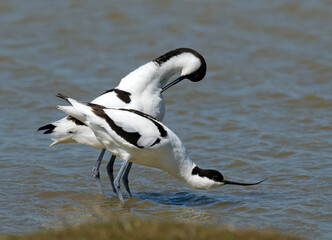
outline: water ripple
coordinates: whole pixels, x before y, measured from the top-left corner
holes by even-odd
[[[168,205],[175,205],[192,206],[196,206],[207,205],[215,202],[216,200],[214,197],[205,195],[199,195],[195,193],[191,192],[185,192],[167,193],[163,192],[159,193],[156,192],[152,193],[143,192],[139,192],[135,194],[137,195],[136,196],[142,199],[144,199],[155,202]]]

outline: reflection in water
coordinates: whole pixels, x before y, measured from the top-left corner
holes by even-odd
[[[159,193],[157,192],[150,193],[146,192],[140,192],[135,194],[137,197],[142,199],[152,201],[163,204],[170,205],[196,206],[199,206],[208,205],[212,203],[215,203],[217,199],[214,199],[216,198],[210,196],[200,195],[190,192],[184,192],[168,193],[168,194],[164,192]]]

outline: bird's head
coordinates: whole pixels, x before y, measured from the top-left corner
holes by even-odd
[[[244,183],[226,180],[220,172],[216,170],[208,169],[209,170],[204,169],[200,169],[200,168],[196,166],[192,169],[192,173],[193,179],[191,184],[196,188],[205,189],[211,189],[222,186],[227,184],[230,185],[236,185],[247,186],[256,185],[266,180],[267,180],[267,178],[258,182],[254,183]]]
[[[179,77],[163,87],[162,92],[185,79],[188,79],[193,82],[197,82],[202,80],[205,76],[207,68],[206,62],[202,55],[192,49],[188,48],[178,48],[167,53],[155,59],[154,62],[160,65],[167,64],[173,65],[171,69],[180,68],[181,74]]]

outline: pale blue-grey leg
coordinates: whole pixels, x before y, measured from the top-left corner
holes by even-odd
[[[130,162],[124,162],[121,167],[119,171],[117,176],[114,181],[114,186],[116,190],[116,192],[121,202],[124,203],[124,200],[121,192],[120,185],[120,180],[124,173],[124,172],[126,169],[129,163]]]
[[[100,193],[104,195],[104,193],[101,185],[100,178],[100,174],[99,170],[101,162],[105,152],[105,149],[103,149],[100,154],[97,160],[95,165],[92,170],[93,175],[96,181],[97,185],[98,188]]]
[[[114,193],[117,193],[115,188],[114,185],[113,169],[114,164],[116,157],[117,156],[112,155],[107,165],[107,171],[111,184],[112,188]]]
[[[114,193],[118,193],[117,192],[114,186],[114,181],[113,170],[114,164],[116,157],[117,156],[112,155],[111,159],[110,159],[108,164],[107,166],[107,170],[108,174],[111,184],[112,188]],[[129,184],[128,177],[132,164],[131,162],[130,162],[127,167],[125,172],[122,178],[122,180],[124,184],[125,188],[128,193],[129,198],[133,198],[132,197],[129,187]]]
[[[132,162],[129,162],[129,163],[123,176],[122,179],[123,182],[126,190],[128,193],[129,198],[133,198],[132,197],[129,187],[129,182],[128,177],[130,170],[132,166]]]

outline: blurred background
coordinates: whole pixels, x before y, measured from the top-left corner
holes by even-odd
[[[0,0],[0,233],[21,233],[76,224],[89,221],[106,219],[116,212],[138,216],[193,222],[272,229],[316,239],[332,239],[332,218],[331,206],[332,134],[332,4],[329,0],[241,1],[155,1],[141,0],[130,3],[122,1],[94,1],[82,0],[42,1]],[[107,155],[101,167],[101,175],[107,198],[102,198],[90,172],[100,151],[88,147],[70,144],[47,147],[51,142],[48,135],[35,132],[39,127],[63,117],[63,113],[56,110],[54,106],[64,103],[54,95],[60,92],[77,99],[88,101],[116,86],[123,77],[141,65],[177,47],[193,48],[205,57],[209,69],[203,81],[196,83],[184,81],[165,92],[166,114],[164,121],[183,140],[193,160],[202,167],[219,169],[230,180],[253,182],[269,177],[268,181],[253,187],[228,186],[210,191],[194,190],[165,173],[155,169],[134,165],[129,180],[134,198],[128,201],[125,207],[119,207],[119,201],[111,191],[106,172]],[[119,169],[119,159],[114,168]]]

